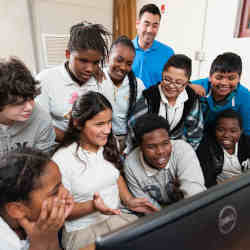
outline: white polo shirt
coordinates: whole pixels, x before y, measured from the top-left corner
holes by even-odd
[[[93,193],[98,192],[107,206],[114,209],[118,208],[120,203],[118,186],[117,182],[120,174],[113,164],[103,158],[103,148],[100,148],[97,153],[89,152],[81,148],[79,148],[76,154],[77,144],[75,142],[69,146],[60,150],[53,155],[53,160],[59,167],[62,177],[62,182],[67,189],[69,190],[73,197],[75,202],[85,202],[93,199]],[[83,229],[93,224],[95,224],[108,218],[109,217],[98,212],[95,212],[73,220],[65,222],[65,228],[67,232]]]
[[[68,123],[68,119],[64,117],[71,109],[74,102],[78,96],[85,93],[90,90],[93,91],[100,92],[101,87],[93,76],[85,84],[81,86],[77,83],[73,81],[66,69],[64,63],[56,67],[44,70],[37,75],[37,79],[41,82],[41,94],[35,100],[48,112],[49,112],[52,118],[54,126],[62,130],[66,130]]]
[[[0,217],[0,250],[28,250],[29,248],[29,242],[26,240],[20,240],[16,233],[12,230],[6,222]]]
[[[112,129],[115,135],[123,135],[127,134],[127,114],[129,107],[129,99],[130,93],[129,80],[127,74],[125,77],[121,85],[118,87],[114,84],[110,77],[108,73],[108,68],[104,68],[104,73],[106,78],[102,83],[102,92],[105,97],[109,100],[112,106],[113,110]],[[136,101],[140,98],[145,87],[143,83],[140,79],[136,78],[137,82],[137,94]]]

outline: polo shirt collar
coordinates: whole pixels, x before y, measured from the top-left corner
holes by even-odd
[[[74,85],[78,85],[76,86],[82,87],[79,84],[72,80],[72,79],[67,71],[65,67],[65,64],[66,60],[64,63],[59,66],[59,70],[64,80],[62,83],[67,86]],[[93,76],[83,85],[82,86],[90,85],[88,86],[90,86],[98,84],[95,78]]]
[[[138,41],[139,37],[137,36],[136,36],[134,45],[135,47],[135,49],[140,50],[147,51],[152,50],[156,50],[158,47],[158,45],[155,39],[154,39],[153,43],[151,47],[145,50],[142,49],[139,45]]]

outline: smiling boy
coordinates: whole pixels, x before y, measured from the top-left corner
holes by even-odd
[[[206,130],[214,121],[218,113],[228,109],[232,109],[238,112],[241,116],[243,120],[243,131],[248,135],[250,135],[250,94],[249,90],[240,84],[240,79],[242,71],[242,61],[239,55],[234,53],[228,52],[217,56],[213,62],[210,69],[210,74],[209,78],[202,79],[194,81],[191,83],[200,85],[204,88],[206,93],[205,97],[201,97],[200,99],[202,106],[203,113],[205,125]]]

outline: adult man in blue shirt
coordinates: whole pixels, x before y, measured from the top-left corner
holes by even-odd
[[[160,42],[155,40],[157,34],[159,29],[161,16],[159,8],[153,4],[148,4],[143,6],[139,13],[139,18],[136,22],[137,34],[136,38],[133,41],[136,51],[136,56],[135,56],[132,69],[136,76],[142,80],[146,88],[156,84],[162,80],[162,71],[164,66],[167,61],[174,53],[172,48]]]

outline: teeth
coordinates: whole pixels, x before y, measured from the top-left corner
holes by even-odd
[[[223,141],[223,144],[231,144],[231,141]]]
[[[160,158],[159,160],[158,158],[158,163],[161,164],[165,163],[166,159],[164,158]]]

